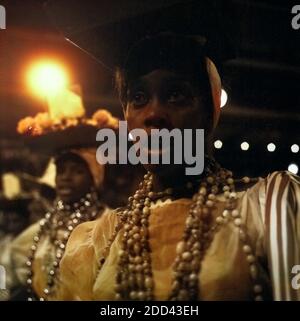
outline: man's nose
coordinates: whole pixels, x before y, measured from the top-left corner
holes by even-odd
[[[150,129],[152,128],[161,129],[165,128],[170,129],[172,129],[172,125],[166,109],[166,107],[162,101],[157,97],[153,97],[148,103],[147,114],[144,120],[144,123],[145,127]]]

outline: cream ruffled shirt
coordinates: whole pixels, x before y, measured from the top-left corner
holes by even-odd
[[[276,300],[300,300],[300,290],[294,290],[291,285],[292,278],[291,271],[292,266],[300,263],[300,181],[298,177],[286,172],[275,172],[248,189],[238,193],[238,207],[249,238],[248,242],[254,251],[258,260],[259,274],[259,283],[263,285],[263,294],[265,298],[272,298]],[[65,253],[60,266],[60,286],[55,299],[60,300],[113,300],[115,279],[118,257],[118,252],[121,245],[122,229],[111,246],[109,255],[100,271],[98,263],[102,252],[112,234],[118,218],[114,212],[104,214],[99,220],[79,225],[70,236]],[[202,266],[199,277],[199,300],[253,300],[253,284],[250,279],[249,264],[243,251],[238,228],[230,221],[218,230],[202,262]],[[191,203],[191,199],[179,199],[174,201],[161,204],[151,209],[151,214],[149,220],[149,239],[151,251],[152,269],[155,284],[154,295],[157,300],[166,300],[170,294],[172,265],[175,258],[175,249],[183,234],[184,224]],[[214,213],[215,217],[221,214],[225,206],[225,200],[222,196],[218,196]]]

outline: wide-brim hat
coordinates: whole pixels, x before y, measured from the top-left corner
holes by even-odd
[[[235,56],[234,44],[237,33],[233,28],[233,22],[236,16],[229,4],[224,1],[199,0],[191,1],[182,0],[152,1],[131,0],[125,1],[112,0],[108,2],[102,1],[81,1],[77,2],[69,1],[48,0],[44,7],[47,14],[54,25],[69,41],[94,58],[109,69],[122,65],[129,50],[135,42],[146,36],[152,36],[162,32],[171,32],[186,35],[192,35],[202,38],[207,54],[217,65],[221,62]]]

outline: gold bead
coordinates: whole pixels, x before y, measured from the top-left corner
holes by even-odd
[[[192,258],[192,254],[189,252],[187,251],[182,254],[182,259],[185,261],[190,261]]]
[[[242,222],[240,218],[236,218],[234,221],[234,223],[238,228],[242,223]]]
[[[258,273],[257,268],[255,264],[251,264],[250,267],[250,274],[252,278],[252,279],[256,279],[258,275]]]
[[[242,181],[247,184],[248,183],[250,182],[250,178],[248,177],[244,177],[243,176]]]
[[[152,277],[149,277],[149,276],[145,278],[145,287],[148,289],[152,289],[153,287],[153,281]]]
[[[255,256],[250,254],[251,255],[247,255],[247,261],[250,263],[254,263],[256,261]]]
[[[143,214],[145,215],[149,215],[150,213],[150,209],[148,207],[144,207],[143,210]]]
[[[254,285],[253,289],[254,293],[258,294],[262,292],[263,290],[262,286],[258,284],[257,284],[255,285]]]
[[[214,178],[212,176],[208,176],[207,178],[207,182],[210,184],[213,184],[214,182]]]
[[[207,200],[206,202],[206,206],[210,208],[212,208],[214,206],[214,202],[211,200]]]
[[[198,275],[195,273],[193,273],[189,275],[189,280],[192,281],[197,281],[198,279]]]
[[[224,216],[222,217],[226,217],[225,218],[229,216],[229,211],[228,210],[224,210],[222,214]]]
[[[218,224],[222,224],[224,221],[222,217],[218,216],[216,219],[216,223]]]
[[[242,241],[245,241],[246,240],[246,236],[245,232],[241,229],[239,231],[239,236]]]
[[[184,289],[182,289],[179,291],[178,298],[181,302],[182,301],[188,300],[188,291]]]
[[[143,301],[143,299],[144,301],[146,297],[146,293],[142,291],[139,291],[137,295],[137,297],[138,299]]]
[[[179,254],[183,253],[185,251],[186,247],[186,246],[185,242],[182,241],[178,243],[176,247],[176,253]]]
[[[212,193],[211,192],[208,196],[208,199],[211,200],[215,200],[216,198],[216,196]]]
[[[244,253],[248,254],[252,252],[251,249],[251,247],[250,246],[246,244],[246,245],[243,246],[243,249]]]
[[[130,295],[130,299],[135,300],[137,299],[137,292],[135,291],[131,291],[129,297]]]
[[[201,187],[199,193],[201,195],[205,196],[207,192],[207,191],[205,187]]]

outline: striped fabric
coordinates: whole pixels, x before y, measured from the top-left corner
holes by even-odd
[[[297,275],[291,271],[295,265],[299,265],[298,273],[300,273],[300,178],[288,172],[275,172],[270,175],[266,181],[265,193],[265,209],[262,213],[262,217],[265,227],[265,241],[268,258],[268,262],[272,283],[274,300],[300,300],[300,289],[293,289],[292,284],[292,279]],[[300,281],[300,277],[298,277],[298,284]]]

